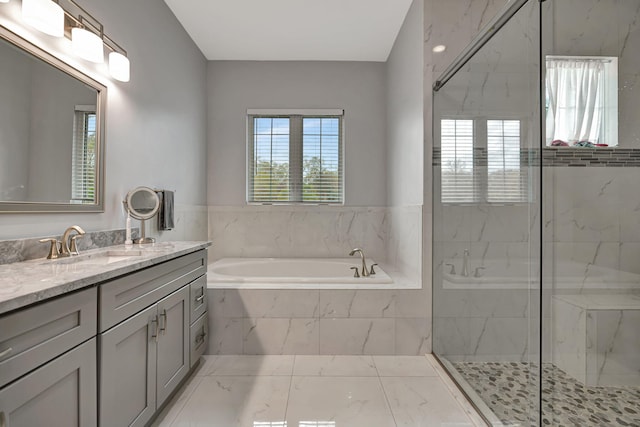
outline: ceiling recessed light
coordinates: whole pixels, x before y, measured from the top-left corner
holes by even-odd
[[[446,46],[444,45],[438,45],[434,47],[433,47],[432,51],[435,53],[440,53],[445,51],[446,50]]]

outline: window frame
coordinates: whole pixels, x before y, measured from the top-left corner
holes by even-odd
[[[455,206],[476,206],[480,205],[501,206],[522,205],[531,203],[532,199],[529,184],[528,172],[522,170],[523,163],[522,152],[526,148],[523,144],[528,133],[526,116],[516,114],[500,113],[480,115],[451,113],[441,115],[435,124],[435,129],[437,133],[441,152],[439,182],[439,199],[441,204]],[[520,124],[520,174],[528,174],[521,182],[521,201],[509,201],[505,200],[489,201],[489,178],[488,127],[487,123],[492,120],[503,121],[517,120]],[[456,201],[443,201],[443,183],[442,179],[443,163],[442,154],[443,150],[442,143],[442,120],[469,120],[473,121],[472,146],[473,188],[473,200],[460,202]],[[479,157],[479,150],[484,150],[485,158]]]
[[[345,152],[345,118],[343,109],[248,109],[246,116],[246,190],[245,201],[247,205],[279,205],[312,206],[316,205],[329,206],[344,206],[346,197],[345,192],[346,157]],[[335,202],[325,201],[303,201],[303,177],[304,163],[291,153],[299,153],[301,158],[304,148],[303,121],[306,118],[339,118],[338,132],[339,130],[338,171],[340,190],[340,200]],[[289,180],[289,200],[280,200],[260,201],[252,200],[254,183],[252,175],[254,159],[254,118],[289,118],[289,177],[294,173],[298,180]]]

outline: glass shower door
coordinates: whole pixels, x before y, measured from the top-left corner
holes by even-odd
[[[540,146],[539,83],[539,2],[520,2],[520,7],[500,29],[434,92],[434,202],[433,345],[434,353],[487,419],[495,425],[537,425],[539,409],[540,326],[541,240]]]

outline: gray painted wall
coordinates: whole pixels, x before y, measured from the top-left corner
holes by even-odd
[[[387,202],[389,206],[418,205],[423,204],[423,144],[424,140],[423,75],[424,50],[423,33],[423,24],[424,14],[423,0],[415,0],[410,7],[387,62],[387,79],[386,83],[387,99]]]
[[[351,206],[384,206],[386,202],[385,125],[385,63],[361,62],[303,62],[211,61],[208,66],[209,134],[208,173],[208,205],[239,206],[245,205],[246,193],[246,110],[250,108],[343,108],[345,112],[345,204]]]
[[[115,0],[107,2],[96,0],[86,0],[81,4],[105,25],[105,32],[125,48],[131,61],[132,75],[130,83],[113,82],[106,74],[106,65],[92,66],[85,61],[67,58],[108,86],[106,141],[106,177],[105,212],[101,214],[2,214],[0,225],[0,239],[58,235],[71,224],[79,224],[88,231],[124,228],[125,217],[121,202],[128,190],[139,185],[145,185],[176,190],[176,204],[183,206],[202,206],[206,204],[206,60],[164,2],[152,0],[127,1]],[[70,46],[68,40],[55,40],[50,37],[31,32],[21,24],[15,25],[19,18],[19,2],[12,2],[0,8],[0,22],[8,22],[30,39],[65,57]],[[202,230],[202,224],[187,219],[181,223],[180,237],[191,229]],[[201,238],[206,240],[206,212],[203,213],[205,224]]]

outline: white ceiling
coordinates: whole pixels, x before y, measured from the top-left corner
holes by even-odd
[[[164,0],[208,60],[313,60],[386,61],[412,0]]]

